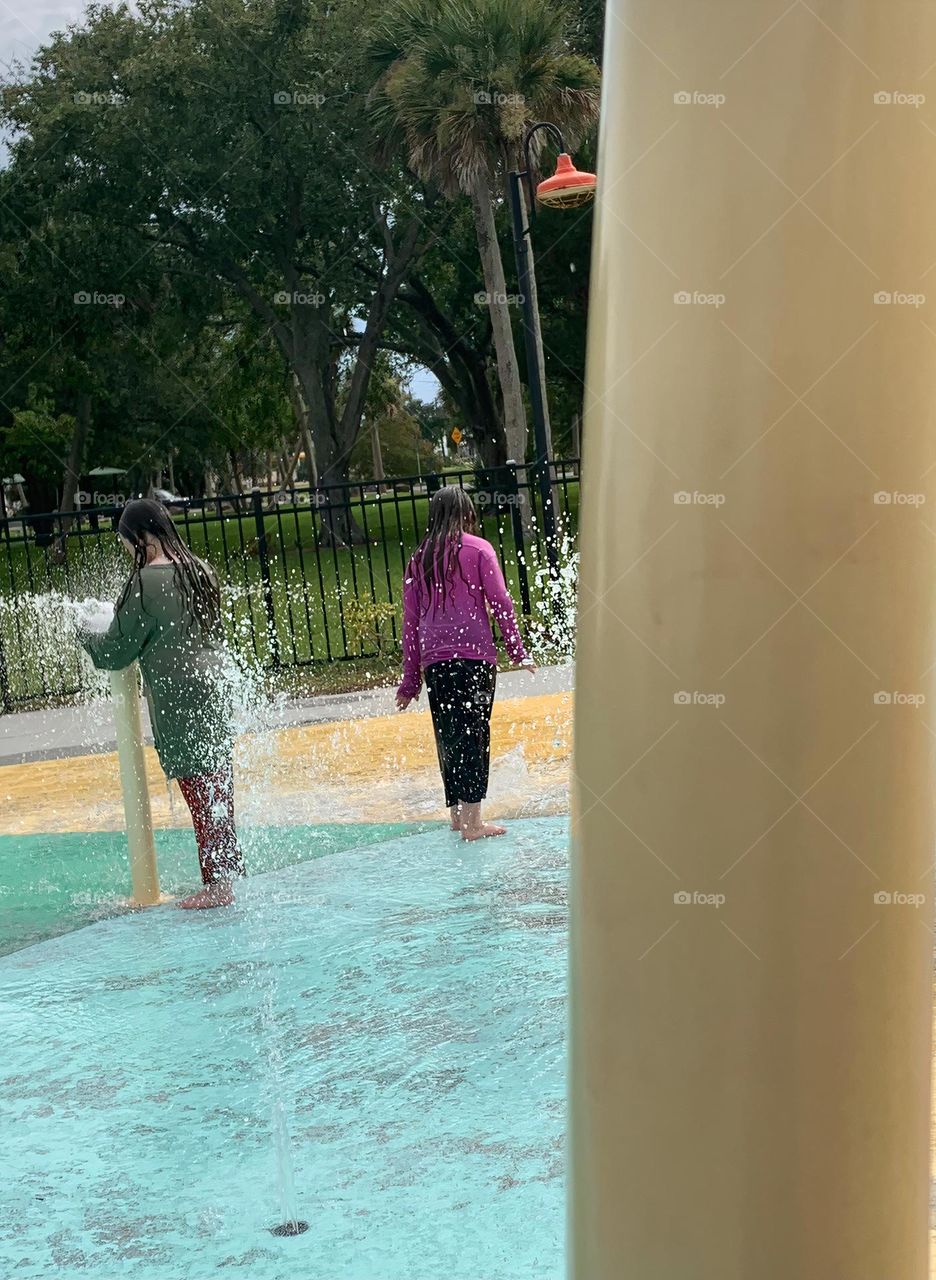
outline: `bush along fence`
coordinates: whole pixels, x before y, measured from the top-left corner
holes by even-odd
[[[508,465],[500,468],[324,486],[306,486],[179,501],[168,508],[191,549],[213,565],[223,582],[225,623],[230,646],[243,660],[267,672],[390,655],[399,648],[402,580],[408,560],[424,533],[429,499],[441,485],[459,485],[471,493],[478,511],[481,534],[493,543],[522,617],[530,627],[541,610],[546,552],[536,470]],[[72,697],[88,688],[89,672],[70,635],[79,601],[115,598],[129,568],[116,537],[120,506],[86,506],[69,513],[4,512],[0,518],[0,712]],[[579,503],[579,462],[575,459],[551,463],[553,502],[565,545],[576,536]]]

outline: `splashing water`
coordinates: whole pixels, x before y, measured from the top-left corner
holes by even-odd
[[[531,602],[535,611],[530,623],[530,636],[532,649],[542,656],[565,665],[574,661],[579,555],[576,536],[567,522],[561,522],[557,531],[557,570],[554,577],[545,559],[545,555],[537,549],[531,565],[532,571]]]
[[[54,590],[18,598],[15,602],[0,599],[0,627],[7,626],[17,638],[19,652],[28,656],[28,676],[39,691],[70,685],[79,690],[74,700],[83,707],[90,742],[93,729],[98,740],[111,718],[108,673],[96,670],[77,640],[79,628],[103,633],[114,618],[114,602],[90,595],[79,598]],[[283,1050],[276,1015],[278,982],[274,967],[263,961],[249,965],[243,982],[255,991],[258,1020],[255,1044],[267,1084],[270,1129],[284,1234],[301,1230],[284,1079]],[[264,802],[265,782],[275,764],[276,736],[266,731],[283,722],[285,698],[267,695],[260,672],[246,664],[230,641],[223,646],[220,678],[224,697],[233,709],[233,733],[239,741],[238,757],[256,802],[238,806],[249,811],[255,807],[261,819],[270,820]],[[262,896],[247,889],[238,896],[252,954],[262,957],[268,942]],[[112,895],[101,906],[101,914],[110,914],[116,901]],[[276,838],[261,828],[252,841]],[[169,783],[169,795],[175,797],[175,787]]]
[[[0,597],[0,639],[7,638],[7,651],[17,654],[15,663],[8,660],[8,676],[13,696],[25,703],[59,698],[62,689],[81,689],[80,702],[92,702],[104,696],[109,688],[106,673],[96,672],[77,642],[78,625],[88,625],[90,629],[105,629],[113,615],[113,604],[94,596],[74,597],[57,589],[14,598]]]
[[[114,604],[94,599],[89,599],[81,603],[65,600],[63,607],[76,607],[76,622],[78,627],[94,633],[104,633],[111,624],[114,616]]]
[[[249,963],[237,966],[233,980],[243,993],[250,1023],[250,1038],[264,1081],[266,1120],[263,1130],[273,1159],[281,1225],[301,1227],[293,1136],[297,1099],[288,1022],[282,1014],[291,994],[282,988],[277,956],[272,953],[272,912],[282,916],[282,899],[250,880],[238,892],[238,915],[248,939]],[[234,731],[238,738],[238,826],[251,829],[251,841],[260,861],[279,836],[270,821],[291,820],[280,806],[271,814],[272,781],[282,766],[277,730],[290,723],[286,694],[270,695],[259,667],[244,659],[256,620],[248,590],[225,588],[225,608],[228,631],[222,680],[234,710]],[[27,656],[27,675],[39,699],[47,690],[76,687],[89,727],[110,721],[107,673],[96,671],[76,641],[78,626],[104,630],[114,614],[103,587],[81,597],[53,590],[12,601],[0,598],[0,632],[17,636],[17,651]],[[575,592],[579,559],[571,533],[565,528],[560,533],[558,574],[552,577],[546,564],[535,553],[530,565],[534,615],[530,628],[532,646],[538,657],[569,662],[574,654]],[[392,758],[370,757],[368,789],[386,801],[386,816],[411,818],[439,807],[438,782],[431,765],[422,780],[412,781],[406,757],[394,746]],[[361,818],[355,793],[335,765],[334,749],[306,762],[306,789],[319,788],[327,795],[331,817]],[[525,794],[534,812],[540,801],[521,742],[493,766],[492,782],[498,790]],[[333,738],[343,736],[350,766],[362,747],[346,722],[334,726]],[[406,814],[389,802],[404,795]],[[178,818],[188,822],[184,805],[179,805]]]

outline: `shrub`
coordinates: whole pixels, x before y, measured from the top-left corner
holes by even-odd
[[[343,617],[349,648],[360,646],[363,652],[375,651],[381,655],[390,651],[394,645],[392,622],[396,616],[396,606],[388,602],[377,602],[367,599],[355,598],[343,602]]]

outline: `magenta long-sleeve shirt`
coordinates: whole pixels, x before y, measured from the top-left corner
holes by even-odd
[[[519,665],[527,656],[519,630],[514,609],[494,548],[483,538],[466,533],[461,536],[457,565],[443,605],[437,600],[427,606],[425,585],[410,563],[405,579],[403,596],[404,614],[403,637],[404,670],[399,695],[406,697],[417,697],[422,683],[422,670],[433,663],[455,659],[474,659],[496,664],[497,658],[491,623],[491,614],[496,620],[511,660]]]

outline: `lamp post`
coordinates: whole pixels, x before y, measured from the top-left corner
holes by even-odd
[[[527,129],[522,146],[524,169],[509,173],[509,191],[533,425],[535,456],[533,466],[540,495],[545,545],[550,576],[554,581],[558,575],[557,531],[549,453],[549,423],[542,344],[530,228],[537,200],[550,207],[565,208],[577,207],[594,199],[596,180],[595,174],[578,171],[566,150],[561,131],[550,122],[539,122]],[[531,175],[530,150],[532,139],[540,130],[547,130],[559,145],[556,173],[538,185],[534,194]]]

